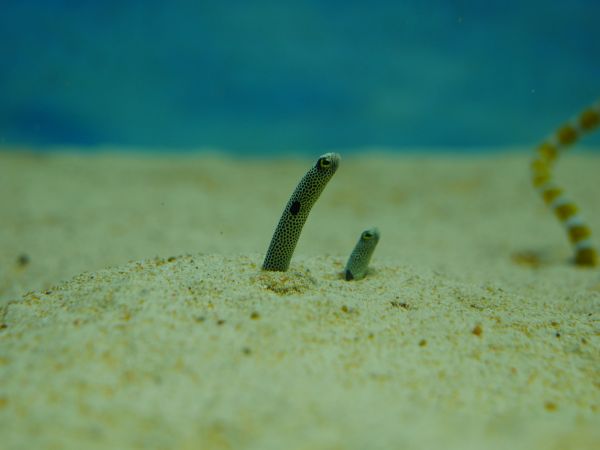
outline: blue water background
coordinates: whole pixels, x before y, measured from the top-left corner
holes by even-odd
[[[248,154],[272,154],[286,151],[303,152],[383,146],[400,150],[417,147],[481,150],[501,146],[534,144],[579,110],[600,97],[600,0],[435,0],[413,1],[297,0],[213,1],[103,0],[2,0],[0,18],[0,146],[25,145],[46,148],[69,145],[91,148],[109,145],[135,149],[182,150],[210,147]],[[600,140],[592,135],[587,142],[596,145]]]

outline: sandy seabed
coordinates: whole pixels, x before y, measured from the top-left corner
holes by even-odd
[[[600,269],[578,269],[569,263],[571,252],[563,230],[529,185],[529,151],[510,150],[488,156],[397,156],[372,151],[347,157],[311,212],[288,273],[269,273],[260,271],[265,249],[289,195],[313,161],[298,159],[239,159],[211,154],[165,157],[103,153],[87,156],[66,153],[44,154],[10,151],[0,152],[0,306],[0,448],[291,449],[600,449]],[[599,153],[574,152],[558,163],[556,178],[578,203],[595,234],[600,236]],[[377,225],[382,235],[367,279],[345,282],[340,274],[361,230]]]

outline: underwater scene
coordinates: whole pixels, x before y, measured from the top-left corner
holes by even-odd
[[[469,0],[387,1],[277,1],[273,0],[208,2],[204,1],[61,1],[5,0],[0,17],[0,48],[3,54],[0,75],[0,138],[3,145],[78,146],[83,150],[108,145],[167,151],[208,148],[263,155],[292,151],[311,154],[326,149],[357,149],[376,146],[397,150],[408,147],[472,149],[534,143],[560,122],[597,98],[600,75],[600,31],[597,25],[600,3],[595,0],[551,1],[492,0],[483,2]]]
[[[598,255],[600,228],[600,0],[573,0],[277,1],[3,0],[0,13],[0,449],[429,449],[596,450],[600,447],[600,277]]]

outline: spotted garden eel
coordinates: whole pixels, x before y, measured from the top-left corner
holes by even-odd
[[[287,271],[294,251],[302,229],[307,219],[309,212],[327,184],[338,168],[341,160],[340,154],[334,153],[327,153],[320,156],[312,168],[303,176],[285,207],[269,246],[262,268],[267,271]]]
[[[594,267],[597,263],[597,253],[591,242],[591,231],[578,213],[578,208],[576,204],[564,196],[563,189],[558,187],[553,181],[552,170],[554,163],[560,154],[569,146],[577,141],[581,135],[591,131],[600,124],[600,100],[585,110],[576,117],[561,127],[537,148],[536,156],[532,163],[532,183],[539,191],[546,204],[552,208],[560,221],[565,225],[569,239],[575,249],[574,264],[582,266]]]
[[[345,280],[358,280],[364,278],[367,272],[369,263],[373,253],[380,239],[380,234],[378,228],[372,228],[362,232],[356,245],[350,256],[345,268]]]

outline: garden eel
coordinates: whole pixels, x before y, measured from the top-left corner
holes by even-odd
[[[356,245],[350,256],[345,268],[345,280],[358,280],[364,278],[367,272],[369,262],[380,238],[380,234],[378,228],[372,228],[362,232]]]
[[[569,122],[561,127],[538,147],[536,156],[531,165],[533,186],[538,189],[545,203],[551,207],[560,221],[565,225],[569,239],[575,249],[574,262],[576,265],[594,267],[597,263],[597,253],[591,242],[591,231],[580,216],[576,204],[565,197],[561,188],[554,184],[552,174],[553,165],[558,156],[570,145],[577,141],[581,135],[591,131],[600,124],[600,100],[595,103]]]
[[[262,269],[268,271],[287,271],[292,256],[304,224],[312,207],[329,181],[336,171],[340,163],[341,157],[336,153],[327,153],[320,156],[312,168],[303,176],[288,202],[284,210],[274,233],[263,264]]]

